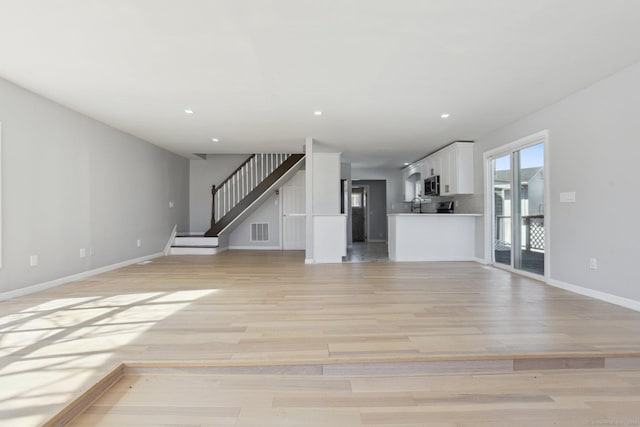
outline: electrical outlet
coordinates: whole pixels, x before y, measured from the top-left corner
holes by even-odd
[[[30,266],[33,267],[37,266],[38,264],[38,255],[31,255],[30,258]]]
[[[142,242],[141,239],[138,239],[137,242],[137,247],[141,247],[142,246]]]
[[[93,247],[89,248],[89,256],[93,256],[94,252],[93,248],[91,248]]]
[[[173,208],[174,206],[174,205],[173,201],[169,201],[169,208]]]
[[[589,268],[592,269],[597,269],[597,259],[595,258],[590,258],[589,261]]]
[[[456,200],[454,203],[455,208],[458,208],[459,206],[459,201]]]
[[[80,258],[85,258],[86,256],[86,249],[84,248],[80,248]]]

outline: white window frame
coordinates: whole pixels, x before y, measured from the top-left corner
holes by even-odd
[[[544,130],[482,153],[483,155],[484,177],[483,187],[485,195],[484,206],[484,261],[492,266],[535,279],[549,281],[551,270],[551,239],[550,226],[551,222],[550,207],[550,149],[549,130]],[[494,207],[492,182],[493,182],[491,161],[494,159],[540,143],[544,143],[544,227],[545,245],[544,276],[532,273],[494,262],[493,257],[493,229]]]

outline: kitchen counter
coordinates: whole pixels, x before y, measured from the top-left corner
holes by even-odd
[[[388,238],[389,258],[393,261],[469,261],[474,260],[475,244],[475,223],[477,218],[482,217],[482,214],[462,213],[447,214],[443,213],[397,213],[388,215]]]
[[[481,214],[469,213],[443,213],[429,212],[426,212],[422,213],[396,213],[388,214],[388,216],[423,216],[427,215],[448,216],[466,216],[479,217],[483,215]]]

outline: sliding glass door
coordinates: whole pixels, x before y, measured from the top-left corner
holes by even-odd
[[[545,252],[544,203],[545,199],[544,170],[544,141],[509,149],[489,157],[492,199],[492,255],[494,263],[506,265],[516,269],[540,275],[545,274]]]

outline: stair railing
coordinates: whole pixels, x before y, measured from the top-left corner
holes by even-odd
[[[214,224],[234,207],[266,178],[272,173],[284,162],[288,159],[291,154],[281,154],[253,154],[218,186],[212,186],[212,225]]]

